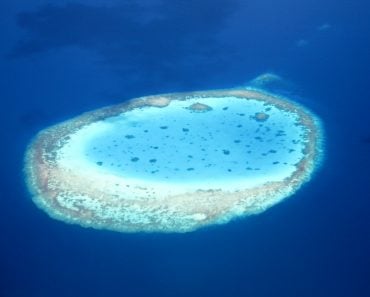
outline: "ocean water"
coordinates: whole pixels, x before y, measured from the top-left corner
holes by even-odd
[[[58,1],[32,0],[28,1],[3,1],[0,5],[1,23],[0,30],[1,154],[0,220],[1,232],[0,261],[0,296],[221,296],[343,296],[370,297],[370,89],[370,6],[367,1],[304,0],[300,1],[185,0],[121,1]],[[184,234],[128,234],[82,228],[51,219],[34,205],[25,185],[23,170],[23,157],[28,144],[39,130],[87,111],[144,95],[243,86],[258,75],[268,72],[278,75],[285,80],[273,88],[277,93],[287,96],[309,108],[322,119],[325,132],[325,159],[311,180],[291,197],[261,214]]]

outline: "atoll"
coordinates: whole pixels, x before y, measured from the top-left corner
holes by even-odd
[[[244,88],[169,94],[143,97],[89,112],[41,131],[29,145],[25,160],[25,170],[27,183],[35,203],[52,217],[62,221],[88,227],[126,232],[189,232],[205,226],[225,223],[234,218],[260,213],[291,195],[305,182],[309,180],[322,155],[321,147],[322,135],[320,123],[316,116],[301,105],[279,96],[259,90]]]

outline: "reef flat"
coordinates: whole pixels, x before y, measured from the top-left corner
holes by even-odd
[[[322,155],[322,135],[320,123],[316,116],[299,104],[273,94],[254,89],[241,88],[235,89],[180,93],[141,97],[116,105],[85,113],[73,119],[48,128],[40,132],[28,147],[25,160],[25,170],[27,183],[35,203],[53,218],[87,227],[125,232],[188,232],[204,226],[225,223],[234,218],[260,213],[294,193],[305,182],[309,180]]]

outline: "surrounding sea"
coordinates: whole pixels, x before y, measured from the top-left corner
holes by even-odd
[[[94,0],[87,1],[5,0],[0,2],[0,131],[1,135],[0,228],[0,297],[148,296],[313,297],[370,297],[370,3],[364,0],[252,0],[134,0],[130,1]],[[87,111],[142,95],[241,86],[258,75],[267,72],[281,76],[285,80],[279,91],[314,111],[322,120],[325,131],[325,158],[320,168],[309,182],[290,198],[261,214],[185,234],[127,234],[87,229],[53,220],[35,206],[26,188],[23,173],[23,158],[27,145],[39,130]]]

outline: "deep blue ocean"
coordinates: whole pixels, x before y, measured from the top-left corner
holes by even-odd
[[[174,296],[329,297],[370,297],[370,2],[365,0],[145,0],[119,1],[111,0],[71,1],[57,0],[4,1],[0,2],[0,86],[1,114],[0,260],[0,297],[26,296],[30,297],[119,296]],[[143,95],[173,92],[237,87],[265,72],[275,73],[285,80],[281,92],[309,108],[322,119],[325,131],[325,159],[312,180],[291,197],[261,214],[185,234],[128,234],[88,229],[53,220],[35,206],[25,185],[23,170],[23,158],[27,145],[39,130],[87,111]]]

